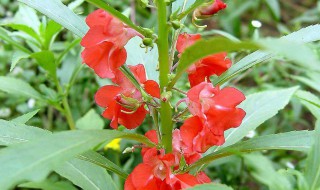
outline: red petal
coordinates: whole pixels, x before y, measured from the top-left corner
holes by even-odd
[[[144,105],[141,105],[135,112],[131,114],[127,114],[122,112],[119,113],[119,116],[118,123],[125,126],[128,129],[133,129],[141,125],[145,118],[147,113],[149,113],[144,109]]]
[[[144,84],[144,88],[147,93],[156,98],[160,98],[160,88],[158,83],[152,80],[148,80],[143,83]]]
[[[203,128],[203,124],[199,117],[197,115],[186,120],[185,121],[183,125],[181,126],[180,131],[182,140],[187,147],[192,150],[193,148],[193,141],[194,139],[199,133],[202,129]]]
[[[151,141],[157,144],[158,144],[158,139],[156,130],[149,130],[146,134],[145,132],[145,136]]]
[[[181,53],[187,48],[195,43],[196,41],[201,39],[201,35],[199,34],[192,34],[182,33],[184,34],[180,34],[177,41],[176,49],[177,49],[179,53]]]
[[[137,64],[139,65],[132,66],[128,66],[133,74],[141,85],[143,83],[146,81],[146,72],[143,64]]]
[[[95,95],[95,102],[100,106],[105,108],[108,107],[111,103],[115,103],[114,97],[120,93],[121,89],[120,87],[111,85],[107,85],[100,88]]]
[[[95,26],[104,25],[108,25],[113,18],[112,16],[105,11],[101,9],[98,9],[88,15],[86,19],[86,22],[90,28]]]
[[[203,172],[201,172],[197,174],[196,177],[199,182],[199,183],[203,184],[204,183],[210,183],[211,181],[211,179]]]
[[[139,164],[139,165],[135,167],[133,171],[130,175],[132,175],[132,180],[134,187],[138,188],[137,189],[145,187],[154,177],[153,173],[152,173],[153,168],[146,164]]]

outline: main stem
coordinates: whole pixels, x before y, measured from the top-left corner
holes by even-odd
[[[170,65],[169,62],[169,46],[168,35],[169,29],[167,23],[167,9],[166,5],[165,0],[157,0],[158,14],[158,38],[157,42],[159,55],[159,59],[160,81],[160,85],[162,93],[166,92],[166,88],[169,82]],[[162,100],[160,112],[161,124],[160,128],[162,136],[162,143],[167,153],[172,152],[172,130],[173,126],[172,119],[172,110],[169,101],[163,102]]]

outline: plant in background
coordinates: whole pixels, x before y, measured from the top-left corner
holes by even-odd
[[[86,0],[99,8],[88,15],[84,21],[58,0],[46,2],[33,0],[19,0],[52,19],[48,24],[44,21],[33,30],[21,24],[9,24],[11,28],[22,31],[32,37],[34,45],[26,48],[14,40],[5,29],[0,28],[0,38],[11,44],[22,52],[18,60],[25,58],[33,58],[49,77],[48,81],[56,90],[47,88],[44,95],[40,93],[25,82],[8,77],[0,77],[0,89],[8,93],[30,95],[64,115],[71,131],[55,133],[23,125],[36,113],[29,113],[10,121],[0,120],[0,145],[4,147],[0,149],[0,161],[4,172],[0,172],[0,186],[5,189],[13,188],[16,184],[26,188],[42,187],[48,174],[53,171],[83,189],[121,189],[130,190],[157,189],[162,190],[189,189],[232,189],[224,185],[212,182],[205,168],[212,161],[229,156],[244,154],[243,159],[248,160],[258,157],[261,162],[267,163],[260,154],[245,154],[254,151],[278,149],[283,150],[309,151],[305,173],[295,170],[283,175],[273,171],[282,184],[261,181],[272,189],[310,189],[315,190],[320,186],[319,165],[319,121],[314,131],[296,131],[260,136],[244,141],[239,141],[285,107],[294,94],[318,117],[320,108],[317,97],[295,87],[265,91],[247,96],[228,82],[241,72],[269,59],[281,56],[299,66],[306,66],[320,72],[319,60],[310,48],[303,44],[320,40],[319,25],[307,27],[279,39],[263,39],[247,41],[234,40],[227,35],[207,39],[197,32],[193,33],[185,29],[184,23],[188,15],[192,15],[192,23],[197,31],[203,32],[206,25],[200,26],[194,22],[213,17],[228,6],[222,0],[180,0],[170,1],[164,0],[140,1],[144,8],[149,8],[156,12],[157,22],[152,28],[138,26],[123,14],[101,0]],[[110,121],[111,130],[85,126],[104,124],[92,109],[83,117],[74,122],[75,115],[70,107],[68,96],[82,67],[74,71],[71,78],[66,85],[62,85],[58,73],[59,66],[67,53],[79,42],[83,48],[81,55],[83,63],[90,67],[98,77],[108,80],[108,84],[101,85],[92,98],[102,109],[102,116]],[[124,153],[129,153],[141,148],[142,162],[134,160],[135,166],[130,173],[98,153],[102,148],[106,151],[113,150],[116,158],[121,144],[124,139],[137,141],[141,143],[126,148]],[[82,39],[75,39],[65,51],[60,52],[57,60],[53,42],[61,29],[57,22]],[[236,62],[229,52],[244,52],[255,51]],[[292,185],[284,175],[297,176]],[[123,178],[111,177],[107,170]],[[145,133],[141,136],[139,130],[143,124]],[[10,85],[20,83],[21,90]],[[178,83],[186,83],[185,74],[189,83],[183,87]],[[152,123],[144,122],[151,115]],[[54,94],[54,101],[47,97]],[[18,152],[20,157],[13,156]],[[68,188],[75,188],[69,184]]]

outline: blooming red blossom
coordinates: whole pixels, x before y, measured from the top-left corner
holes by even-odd
[[[185,174],[175,174],[172,172],[172,168],[177,167],[178,163],[177,163],[173,154],[164,154],[164,150],[158,150],[155,148],[149,148],[143,155],[143,163],[139,164],[128,177],[125,183],[125,190],[150,190],[148,189],[157,190],[178,190],[188,188],[194,186],[198,184],[207,183],[211,181],[204,173],[200,173],[196,176],[191,175],[187,173]]]
[[[125,126],[126,128],[131,129],[135,128],[140,125],[143,121],[145,117],[148,112],[144,107],[143,99],[141,94],[139,90],[119,71],[117,71],[115,79],[112,81],[119,85],[118,86],[110,85],[105,86],[99,89],[95,96],[95,100],[98,105],[102,107],[106,108],[102,115],[106,118],[111,119],[111,127],[117,129],[118,123]],[[144,66],[141,64],[134,66],[129,66],[131,71],[142,86],[144,86],[144,90],[151,95],[157,98],[160,98],[160,90],[158,84],[154,81],[146,80],[146,75]]]
[[[229,87],[222,89],[218,87],[214,87],[211,83],[203,82],[190,89],[187,94],[188,100],[188,104],[189,110],[193,115],[198,116],[205,121],[209,128],[212,133],[216,135],[223,135],[225,130],[232,128],[238,127],[241,123],[245,115],[245,113],[243,109],[237,107],[245,98],[242,92],[234,88]]]
[[[90,14],[86,19],[86,22],[90,28],[87,33],[83,38],[80,44],[85,48],[82,54],[83,61],[96,72],[99,77],[104,78],[109,78],[111,79],[115,77],[115,71],[121,66],[125,63],[127,55],[126,51],[124,47],[127,42],[134,36],[142,36],[138,32],[130,28],[116,18],[111,15],[103,10],[99,9]]]
[[[192,87],[204,81],[210,81],[210,76],[214,75],[218,75],[219,76],[223,73],[229,68],[231,67],[231,60],[227,58],[227,53],[225,52],[221,52],[223,53],[219,53],[208,56],[198,61],[192,65],[187,69],[188,76],[191,87]],[[184,33],[179,35],[176,48],[180,54],[187,48],[195,43],[196,41],[201,39],[201,35],[199,34],[190,34]]]
[[[227,8],[227,4],[226,4],[221,0],[216,0],[211,4],[207,5],[207,4],[196,9],[193,15],[197,18],[206,18],[212,16],[222,10],[226,8]]]
[[[189,153],[202,153],[206,152],[209,148],[215,145],[222,145],[224,142],[224,136],[222,135],[217,135],[215,134],[211,131],[209,126],[207,126],[201,118],[197,116],[193,116],[185,121],[183,125],[181,126],[180,130],[182,141],[185,145],[185,149],[184,152]]]

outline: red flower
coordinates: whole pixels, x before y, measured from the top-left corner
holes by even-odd
[[[204,81],[210,81],[210,76],[214,75],[218,75],[219,76],[223,73],[229,68],[231,67],[231,60],[226,57],[227,53],[223,52],[222,53],[214,54],[206,57],[198,61],[189,67],[187,71],[189,80],[191,87],[192,87]],[[192,45],[198,40],[202,38],[200,34],[188,34],[184,33],[179,35],[176,48],[180,54],[187,48]]]
[[[205,121],[205,123],[209,128],[211,132],[216,135],[223,135],[225,130],[232,128],[238,127],[241,123],[245,115],[245,111],[237,107],[245,98],[244,94],[237,89],[229,87],[222,89],[218,87],[213,87],[212,83],[203,82],[190,89],[187,94],[189,103],[188,104],[189,109],[192,114],[199,117]]]
[[[97,73],[100,77],[105,78],[114,78],[116,70],[125,63],[127,54],[124,48],[125,44],[134,36],[142,36],[138,32],[128,27],[120,21],[108,13],[100,9],[90,14],[86,19],[86,22],[90,28],[86,35],[82,38],[81,45],[85,48],[82,54],[83,61]]]
[[[180,130],[182,141],[185,145],[185,150],[183,150],[184,152],[189,153],[195,152],[202,153],[206,152],[209,148],[215,145],[221,145],[224,143],[224,139],[223,135],[216,135],[210,130],[209,126],[205,125],[201,118],[197,116],[193,116],[185,121],[183,125],[181,126]]]
[[[99,89],[95,96],[95,100],[98,105],[106,108],[102,115],[106,118],[111,119],[111,127],[117,129],[118,123],[125,126],[126,128],[131,129],[138,127],[143,121],[145,117],[148,112],[144,107],[142,96],[139,90],[119,71],[116,72],[116,77],[113,81],[120,86],[108,85],[103,87]],[[146,76],[144,66],[141,64],[134,66],[128,66],[141,85],[144,86],[144,90],[153,96],[159,98],[160,96],[160,90],[158,84],[154,81],[146,80]]]
[[[188,174],[173,174],[171,170],[178,165],[173,154],[164,154],[164,150],[158,150],[155,148],[150,148],[144,153],[143,158],[143,163],[139,164],[128,177],[125,183],[125,190],[150,190],[148,189],[156,190],[178,190],[188,188],[194,186],[198,184],[206,183],[208,178],[204,173],[199,175],[195,176]]]
[[[227,8],[227,4],[226,4],[221,0],[215,0],[213,4],[211,4],[203,6],[200,7],[195,10],[194,15],[197,18],[206,18],[212,16],[222,10],[226,8]]]

